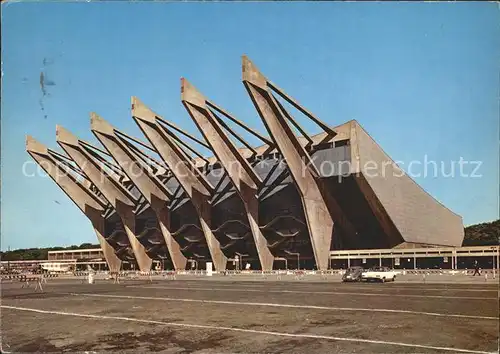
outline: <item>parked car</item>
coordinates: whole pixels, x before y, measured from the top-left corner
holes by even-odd
[[[395,280],[397,272],[387,267],[374,267],[370,269],[369,270],[362,273],[362,280],[369,281],[381,281],[379,282],[393,281]]]
[[[354,266],[347,269],[342,278],[343,283],[344,282],[355,282],[360,281],[362,280],[362,276],[363,268],[359,266]]]

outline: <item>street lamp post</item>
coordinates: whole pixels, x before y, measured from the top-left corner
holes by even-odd
[[[205,263],[208,261],[204,260],[205,256],[201,255],[200,255],[196,257],[198,258],[196,260],[195,258],[196,270],[196,271],[200,270],[200,274],[202,271],[202,269],[199,269],[199,262],[200,259],[205,261]]]
[[[238,256],[234,258],[237,258],[239,262],[238,263],[238,267],[240,271],[242,270],[243,266],[243,256],[249,256],[248,254],[244,254],[237,252],[234,253]]]
[[[297,270],[300,270],[300,253],[298,252],[288,252],[288,254],[292,255],[296,255],[297,257]]]
[[[497,271],[500,272],[500,247],[497,246],[496,249],[497,257],[497,261],[496,263],[497,267]]]

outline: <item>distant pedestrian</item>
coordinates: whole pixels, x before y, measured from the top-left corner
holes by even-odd
[[[477,260],[475,260],[474,265],[474,271],[473,276],[475,276],[477,274],[479,276],[481,275],[479,269],[480,269]]]

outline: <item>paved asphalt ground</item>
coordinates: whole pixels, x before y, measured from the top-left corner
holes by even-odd
[[[29,288],[21,288],[21,283],[2,283],[1,320],[2,352],[78,352],[91,351],[148,352],[152,351],[175,352],[198,352],[219,353],[223,352],[310,353],[417,353],[498,352],[499,332],[499,305],[498,286],[496,282],[475,280],[467,284],[434,282],[430,280],[425,283],[398,281],[394,283],[340,283],[338,277],[320,281],[303,280],[251,279],[228,277],[199,278],[186,276],[176,279],[128,280],[116,285],[102,279],[91,285],[75,279],[51,279],[44,287],[44,293],[34,292],[34,284]]]

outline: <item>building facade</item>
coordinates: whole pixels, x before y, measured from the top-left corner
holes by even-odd
[[[182,130],[147,107],[136,97],[132,98],[132,116],[147,140],[130,136],[114,127],[95,113],[91,113],[91,130],[103,147],[96,147],[78,138],[63,127],[56,127],[57,141],[66,154],[62,154],[44,146],[31,137],[27,137],[27,151],[65,192],[91,221],[110,269],[117,270],[123,261],[134,263],[140,270],[148,271],[156,260],[172,269],[184,269],[210,261],[218,271],[249,263],[251,269],[271,270],[284,260],[300,263],[307,268],[328,269],[331,251],[365,249],[402,249],[444,246],[455,247],[462,245],[464,233],[462,218],[435,200],[399,168],[356,120],[335,126],[324,123],[265,77],[248,58],[243,57],[243,84],[267,130],[268,137],[254,130],[202,94],[185,79],[181,79],[181,102],[204,138],[199,139]],[[297,111],[319,126],[324,132],[310,137],[292,114]],[[263,142],[261,146],[253,147],[234,130],[236,125]],[[192,144],[197,144],[213,152],[213,157],[204,157]]]

